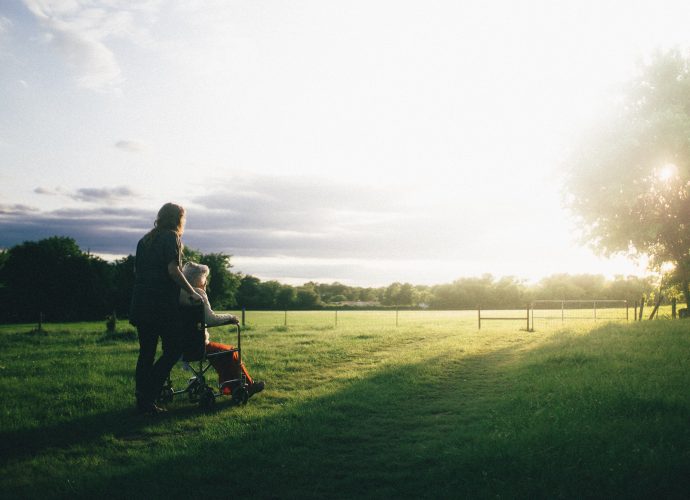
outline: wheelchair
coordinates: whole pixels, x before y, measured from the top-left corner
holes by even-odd
[[[223,381],[216,390],[207,380],[206,372],[212,367],[211,359],[224,356],[233,356],[236,352],[241,366],[241,327],[237,323],[237,347],[228,351],[206,354],[205,331],[207,327],[204,317],[204,305],[192,306],[182,307],[180,313],[184,339],[183,344],[183,354],[181,360],[187,363],[193,374],[184,389],[175,389],[169,375],[158,399],[158,403],[170,403],[178,396],[186,396],[192,403],[196,403],[201,409],[210,410],[215,406],[216,399],[226,394],[229,387],[232,404],[237,405],[246,404],[249,397],[248,385],[244,373],[240,369],[240,378]]]

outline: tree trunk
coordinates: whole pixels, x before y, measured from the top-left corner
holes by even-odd
[[[688,271],[688,267],[685,260],[681,258],[682,259],[676,259],[676,267],[681,284],[681,290],[684,296],[686,307],[690,310],[690,279]]]

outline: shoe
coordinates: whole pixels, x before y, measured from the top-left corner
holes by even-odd
[[[139,414],[147,415],[151,415],[151,416],[166,412],[166,409],[158,406],[152,402],[147,403],[141,402],[137,402],[136,409]]]
[[[264,390],[265,386],[265,382],[263,381],[256,381],[258,382],[253,382],[248,388],[248,397],[250,397],[257,393],[261,392]]]

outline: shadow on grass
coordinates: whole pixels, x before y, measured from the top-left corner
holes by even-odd
[[[38,429],[26,429],[0,432],[0,466],[6,465],[8,462],[30,457],[50,449],[67,449],[77,446],[95,446],[104,436],[112,436],[116,439],[129,440],[150,440],[161,434],[154,427],[173,422],[180,423],[196,419],[200,412],[197,406],[192,404],[176,406],[172,411],[154,416],[141,415],[136,412],[132,402],[132,407],[124,410],[96,413],[62,422],[42,426]],[[206,411],[207,414],[218,412],[230,404],[227,399],[211,411]],[[50,404],[50,400],[46,399],[45,404]]]
[[[133,458],[135,463],[109,464],[107,469],[86,471],[71,493],[77,496],[139,497],[232,496],[255,498],[325,498],[600,497],[685,497],[690,486],[690,434],[686,425],[690,416],[690,400],[678,391],[688,386],[690,376],[660,365],[652,387],[647,386],[654,363],[641,366],[616,364],[611,356],[636,345],[633,335],[628,342],[603,327],[586,336],[564,336],[528,352],[514,346],[482,355],[466,356],[451,352],[413,364],[382,369],[329,394],[300,401],[298,392],[287,405],[264,415],[240,407],[226,413],[237,425],[227,426],[216,420],[194,436],[180,436],[163,453],[153,448]],[[39,448],[96,442],[106,432],[123,441],[136,438],[142,426],[151,426],[151,420],[138,422],[124,411],[47,428],[45,434],[58,433]],[[177,408],[166,418],[184,421],[197,418],[196,408]],[[10,434],[0,438],[18,445],[26,435]],[[597,350],[591,350],[592,339],[597,338]],[[668,387],[658,381],[670,378]]]

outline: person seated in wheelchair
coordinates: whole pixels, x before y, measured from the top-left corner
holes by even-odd
[[[183,267],[182,272],[188,281],[203,300],[205,322],[207,326],[218,326],[228,324],[238,324],[238,318],[231,314],[215,313],[212,309],[207,295],[205,291],[210,272],[208,266],[188,261]],[[264,381],[254,381],[248,372],[244,364],[240,362],[238,353],[236,351],[231,355],[215,357],[208,359],[218,374],[220,387],[224,394],[232,394],[232,386],[223,382],[240,379],[240,371],[244,374],[247,384],[248,395],[251,396],[263,390],[265,385]],[[233,350],[234,346],[210,341],[208,330],[205,328],[205,354],[221,353]],[[180,306],[194,306],[198,304],[184,291],[180,291]]]

